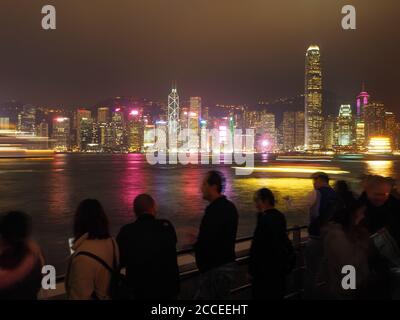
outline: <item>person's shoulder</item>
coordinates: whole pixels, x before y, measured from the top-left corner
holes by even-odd
[[[169,220],[165,219],[155,219],[155,223],[162,228],[169,229],[174,229],[174,226],[173,225]]]
[[[275,222],[282,221],[286,221],[285,215],[280,211],[274,208],[275,209],[270,209],[266,214],[262,215],[261,219],[264,221],[269,222]]]
[[[237,211],[236,205],[230,200],[224,196],[223,199],[225,207],[226,206],[230,208],[231,210],[236,211]]]
[[[130,223],[126,224],[121,227],[117,237],[118,238],[122,236],[124,236],[131,233],[136,227],[135,224],[135,222]]]

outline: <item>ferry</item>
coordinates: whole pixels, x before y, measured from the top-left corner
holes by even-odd
[[[53,157],[55,152],[53,150],[45,149],[40,149],[40,144],[44,142],[41,138],[26,136],[20,136],[0,134],[0,159],[26,158],[49,158]]]

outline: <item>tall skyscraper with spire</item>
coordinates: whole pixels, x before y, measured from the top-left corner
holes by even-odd
[[[168,140],[170,144],[171,142],[171,137],[175,137],[173,142],[172,140],[173,146],[169,145],[170,148],[176,148],[176,139],[178,135],[180,130],[179,121],[180,110],[179,109],[179,96],[177,91],[176,82],[174,81],[173,83],[171,92],[168,97],[168,113],[167,111],[168,119]]]
[[[322,73],[320,49],[317,45],[311,45],[308,49],[306,54],[305,71],[305,150],[319,150],[323,148],[323,138],[322,129],[323,125],[322,104]]]
[[[355,125],[356,145],[358,150],[362,150],[365,146],[366,140],[366,135],[365,129],[366,131],[365,122],[365,109],[367,109],[370,102],[370,95],[366,91],[364,81],[362,84],[362,89],[356,100],[356,118]]]

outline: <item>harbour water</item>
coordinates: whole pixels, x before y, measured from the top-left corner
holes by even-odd
[[[311,180],[284,172],[271,174],[267,172],[255,172],[248,176],[237,176],[231,165],[176,165],[150,166],[143,155],[137,154],[56,154],[54,158],[38,159],[0,159],[0,212],[11,210],[23,210],[32,215],[34,222],[34,236],[42,247],[48,263],[55,265],[61,273],[69,253],[68,238],[72,237],[72,223],[74,212],[79,202],[86,198],[95,198],[101,201],[110,220],[112,234],[116,235],[121,226],[134,220],[132,209],[132,201],[137,194],[145,192],[154,196],[158,204],[158,217],[169,219],[176,228],[180,248],[190,245],[191,239],[196,235],[206,202],[201,198],[200,187],[202,178],[208,170],[215,169],[222,171],[227,178],[226,195],[237,205],[240,215],[238,237],[251,235],[254,229],[256,218],[252,200],[253,194],[258,188],[268,187],[277,194],[278,206],[287,216],[288,225],[307,224],[307,194],[313,189]],[[379,174],[400,179],[400,162],[396,160],[375,161],[349,160],[341,160],[327,163],[306,163],[311,168],[317,170],[321,167],[331,166],[347,172],[339,177],[347,180],[356,192],[361,174]],[[270,161],[261,159],[255,162],[255,168],[271,165]],[[304,163],[285,163],[286,167],[304,166]]]

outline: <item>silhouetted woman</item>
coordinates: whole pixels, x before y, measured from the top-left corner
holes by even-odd
[[[354,203],[353,205],[337,211],[322,231],[324,247],[324,262],[323,275],[326,285],[326,289],[325,293],[328,299],[364,299],[368,294],[370,274],[369,257],[369,238],[368,231],[359,224],[363,218],[365,209],[362,204]],[[344,276],[341,269],[347,265],[353,266],[356,271],[356,286],[357,290],[345,290],[342,286],[342,280]]]
[[[76,211],[74,219],[74,243],[72,248],[74,252],[70,259],[65,282],[67,295],[68,299],[77,300],[101,300],[110,299],[110,287],[111,273],[102,263],[98,261],[99,259],[105,263],[112,269],[117,268],[119,256],[118,247],[114,239],[110,236],[108,219],[99,201],[92,199],[86,199],[80,203]]]
[[[355,206],[356,200],[354,194],[350,189],[346,181],[342,180],[340,180],[335,183],[334,190],[335,190],[339,200],[341,203],[342,207],[348,208],[352,208]]]
[[[23,212],[18,212],[14,211],[6,214],[0,217],[0,300],[8,299],[11,300],[35,300],[40,289],[42,276],[41,271],[44,261],[39,247],[31,238],[31,217]]]

